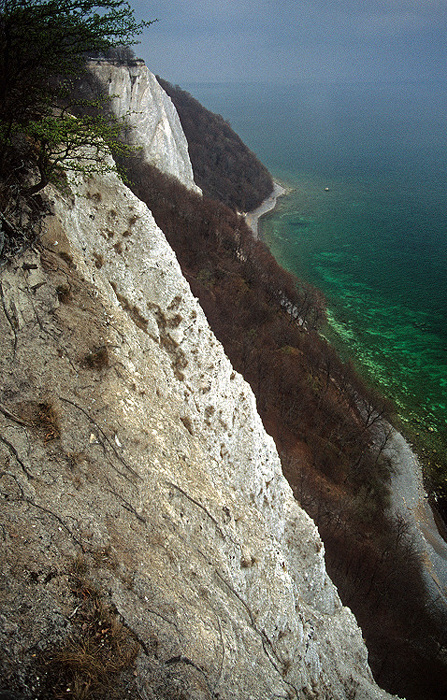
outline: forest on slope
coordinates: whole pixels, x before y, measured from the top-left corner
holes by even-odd
[[[177,255],[183,271],[234,367],[245,376],[256,395],[258,410],[280,453],[283,469],[297,499],[316,522],[326,547],[326,565],[344,603],[354,611],[367,641],[371,667],[379,685],[410,700],[435,700],[447,694],[447,668],[441,651],[446,645],[447,620],[427,605],[420,557],[404,522],[389,515],[390,464],[384,455],[393,407],[360,379],[349,363],[344,363],[318,331],[325,316],[324,300],[318,290],[301,282],[279,266],[263,242],[254,239],[242,216],[238,214],[239,204],[228,196],[225,203],[192,193],[175,180],[136,157],[121,160],[137,196],[146,202]]]
[[[207,110],[187,92],[156,76],[159,83],[172,100],[177,110],[188,144],[196,184],[201,188],[204,194],[242,212],[252,211],[273,191],[273,180],[268,170],[250,150],[222,117]]]

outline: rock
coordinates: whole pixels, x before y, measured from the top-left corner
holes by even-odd
[[[0,440],[2,520],[0,671],[5,687],[30,699],[68,692],[78,665],[77,683],[81,684],[87,637],[94,657],[102,659],[94,677],[89,667],[89,682],[102,681],[108,699],[129,697],[254,700],[276,697],[376,700],[390,697],[374,684],[362,635],[351,611],[343,606],[325,568],[323,546],[314,524],[296,502],[283,475],[275,445],[263,428],[250,387],[233,369],[180,270],[176,257],[146,206],[111,173],[86,181],[79,175],[69,178],[70,193],[47,188],[53,212],[42,250],[31,251],[1,271],[0,342]],[[131,89],[150,78],[121,70],[124,109],[137,93]],[[108,362],[86,362],[100,347],[106,352]],[[118,89],[118,73],[104,66],[104,75]],[[39,284],[30,288],[27,282],[30,269]],[[172,162],[182,162],[181,154],[171,153]],[[107,648],[114,662],[108,666]]]
[[[189,158],[188,145],[176,110],[171,100],[145,65],[141,63],[134,65],[115,65],[106,61],[89,61],[89,69],[100,81],[112,97],[111,106],[117,117],[125,117],[131,128],[129,134],[132,143],[143,147],[142,155],[146,161],[158,167],[161,171],[174,176],[190,189],[201,192],[194,181],[191,163]]]
[[[1,274],[7,310],[20,291],[22,317],[14,335],[4,312],[0,318],[2,376],[6,378],[0,401],[14,417],[39,416],[39,406],[48,408],[28,426],[1,413],[0,453],[7,466],[2,475],[5,597],[2,610],[8,621],[0,635],[8,660],[2,671],[6,678],[12,665],[23,684],[39,672],[29,651],[19,666],[22,650],[39,648],[45,658],[62,645],[76,622],[79,603],[72,585],[81,558],[85,578],[138,640],[138,654],[132,674],[133,684],[143,696],[149,688],[182,689],[185,697],[230,698],[302,697],[314,691],[316,697],[386,698],[373,682],[361,633],[351,612],[343,607],[324,567],[324,550],[315,525],[296,503],[283,476],[275,445],[262,426],[250,387],[232,368],[183,276],[175,257],[147,208],[110,173],[88,183],[77,177],[69,200],[55,190],[51,194],[56,219],[63,230],[71,264],[51,247],[41,254],[29,253],[26,266],[47,283],[30,290],[26,283],[27,269],[20,263]],[[107,347],[108,363],[99,367],[84,360],[97,347]],[[71,289],[69,300],[56,306],[57,290],[63,282]]]
[[[2,254],[5,242],[5,235],[3,229],[3,225],[1,221],[0,222],[0,257]]]

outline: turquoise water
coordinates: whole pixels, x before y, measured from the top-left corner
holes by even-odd
[[[415,429],[447,439],[447,86],[407,84],[262,86],[258,85],[192,85],[184,87],[211,110],[222,114],[276,177],[292,190],[262,223],[261,234],[280,263],[323,290],[329,307],[329,327],[326,332],[342,353],[353,358],[359,369],[394,399],[404,422],[410,420]]]

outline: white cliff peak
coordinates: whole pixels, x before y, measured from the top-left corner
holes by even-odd
[[[132,143],[142,147],[142,157],[163,172],[176,177],[189,189],[201,192],[194,182],[192,166],[190,161],[187,141],[182,128],[178,114],[171,100],[142,61],[138,61],[131,65],[119,64],[99,59],[89,61],[89,69],[99,80],[111,98],[111,108],[117,117],[125,118],[130,128],[129,137]]]

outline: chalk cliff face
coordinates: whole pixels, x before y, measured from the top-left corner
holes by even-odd
[[[141,147],[144,159],[164,172],[179,178],[189,189],[200,191],[194,181],[192,168],[188,151],[188,145],[176,110],[170,98],[160,86],[155,77],[141,61],[129,66],[118,65],[102,60],[89,62],[89,69],[100,81],[108,95],[112,96],[111,105],[115,114],[119,117],[125,117],[130,129],[129,135],[131,142]]]
[[[56,657],[54,649],[64,649],[78,627],[86,633],[85,600],[93,588],[135,641],[136,652],[114,683],[112,697],[221,699],[312,698],[369,700],[390,697],[373,683],[361,633],[351,612],[343,607],[325,569],[323,544],[313,523],[295,501],[284,478],[273,441],[264,431],[250,387],[233,369],[190,290],[175,257],[148,209],[112,173],[93,180],[72,179],[69,194],[46,188],[52,210],[40,248],[27,252],[1,273],[0,359],[3,384],[0,396],[0,491],[4,502],[1,624],[2,678],[26,697],[45,697],[46,678]],[[83,599],[72,579],[83,579]],[[183,162],[183,153],[173,153],[170,162]]]

